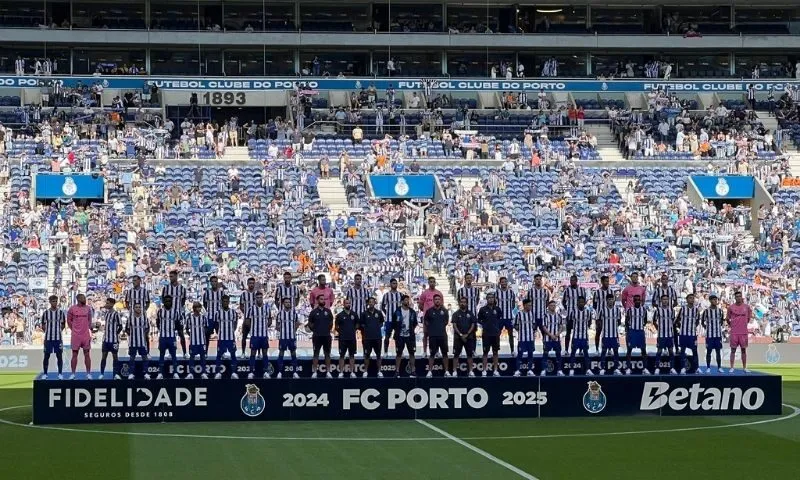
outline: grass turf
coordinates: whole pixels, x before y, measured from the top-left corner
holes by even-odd
[[[522,478],[498,462],[506,462],[538,479],[569,479],[579,477],[605,479],[742,478],[793,478],[795,469],[793,459],[800,446],[800,416],[781,421],[726,428],[717,427],[764,421],[772,417],[676,417],[633,416],[600,418],[445,420],[429,423],[495,457],[493,461],[416,421],[282,422],[109,425],[83,425],[55,430],[0,423],[0,461],[3,478],[48,479],[63,477],[118,479],[220,478],[249,480],[266,476],[284,478],[449,479]],[[0,412],[1,420],[26,425],[30,420],[31,382],[33,374],[0,374],[0,408],[22,406]],[[759,370],[784,376],[784,403],[800,406],[800,366],[760,366]],[[481,437],[530,436],[534,438],[485,438]],[[699,427],[715,428],[664,432]]]

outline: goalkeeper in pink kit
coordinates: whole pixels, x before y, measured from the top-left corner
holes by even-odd
[[[734,293],[735,302],[728,306],[727,316],[730,329],[730,345],[731,349],[730,360],[730,368],[729,373],[733,373],[737,347],[741,348],[741,355],[742,367],[747,374],[751,371],[747,369],[748,324],[753,315],[752,309],[748,304],[744,303],[742,293],[738,291]]]
[[[76,369],[78,360],[78,351],[83,350],[86,378],[91,380],[91,359],[90,355],[91,341],[91,333],[90,326],[93,314],[93,309],[86,302],[86,298],[84,294],[80,294],[76,296],[78,304],[71,306],[67,313],[67,324],[71,331],[71,347],[72,351],[71,364],[71,379],[75,378]]]

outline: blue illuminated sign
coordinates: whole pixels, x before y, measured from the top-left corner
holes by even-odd
[[[370,181],[375,198],[394,198],[403,199],[418,198],[433,199],[435,195],[435,176],[431,175],[370,175]]]
[[[358,90],[374,85],[377,90],[383,91],[391,87],[397,90],[423,90],[423,83],[420,79],[356,78],[339,79],[310,77],[296,78],[280,78],[236,77],[216,78],[184,77],[124,77],[120,76],[108,77],[23,77],[8,76],[0,78],[0,87],[39,88],[45,80],[61,79],[66,87],[74,87],[80,83],[84,85],[92,85],[98,82],[111,89],[142,89],[151,84],[165,90],[207,91],[273,91],[290,90],[299,85],[313,90]],[[798,81],[704,81],[616,80],[542,79],[443,79],[434,81],[432,90],[451,91],[506,91],[511,90],[581,92],[645,92],[662,88],[677,92],[699,93],[706,92],[718,92],[745,93],[751,83],[757,91],[766,92],[771,88],[778,92],[783,91],[787,84],[800,85]]]
[[[96,177],[92,175],[50,174],[45,173],[36,175],[36,199],[43,199],[71,198],[80,199],[94,199],[103,200],[104,196],[104,179],[101,177]]]
[[[707,199],[752,199],[755,195],[755,181],[753,176],[692,176],[691,180],[695,185],[702,196]]]

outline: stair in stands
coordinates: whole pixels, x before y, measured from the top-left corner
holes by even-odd
[[[586,130],[596,136],[598,142],[597,146],[597,150],[600,156],[603,161],[625,161],[624,157],[620,151],[612,131],[610,129],[606,124],[586,124]]]
[[[248,162],[252,161],[250,157],[248,147],[226,147],[224,156],[223,160],[227,161],[236,162]]]
[[[444,272],[439,273],[431,272],[427,272],[427,276],[432,276],[436,279],[437,285],[437,289],[443,293],[443,304],[452,314],[458,307],[458,301],[450,290],[450,280]]]
[[[340,213],[346,212],[349,206],[343,183],[337,178],[320,179],[318,185],[318,190],[321,203],[325,206],[329,208],[332,219],[336,217]]]

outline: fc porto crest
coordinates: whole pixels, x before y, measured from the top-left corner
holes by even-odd
[[[260,393],[260,390],[256,384],[246,384],[246,391],[240,401],[240,406],[243,413],[250,417],[257,417],[265,410],[266,404],[265,400]]]
[[[268,363],[266,369],[266,373],[271,376],[275,373],[275,369],[272,364],[273,363]]]
[[[546,361],[546,365],[545,370],[547,373],[551,373],[555,371],[555,367],[553,361],[548,358]]]
[[[65,196],[70,197],[74,196],[77,192],[77,186],[73,178],[67,175],[64,180],[62,187],[62,191]]]
[[[124,377],[127,377],[129,374],[130,376],[130,371],[128,363],[123,363],[120,370],[120,375]]]
[[[607,402],[607,398],[600,385],[597,381],[590,381],[586,392],[583,396],[582,401],[584,407],[589,413],[594,414],[600,413],[605,409]]]
[[[725,179],[720,177],[715,187],[716,194],[722,197],[727,196],[730,191],[730,187]]]
[[[405,196],[410,192],[410,188],[407,182],[404,177],[398,177],[397,181],[394,188],[395,193],[399,196]]]
[[[405,369],[406,373],[410,375],[415,374],[415,368],[410,361],[406,365]]]
[[[779,352],[777,348],[774,344],[770,344],[767,349],[765,356],[765,361],[769,364],[775,364],[779,362],[781,357]]]

